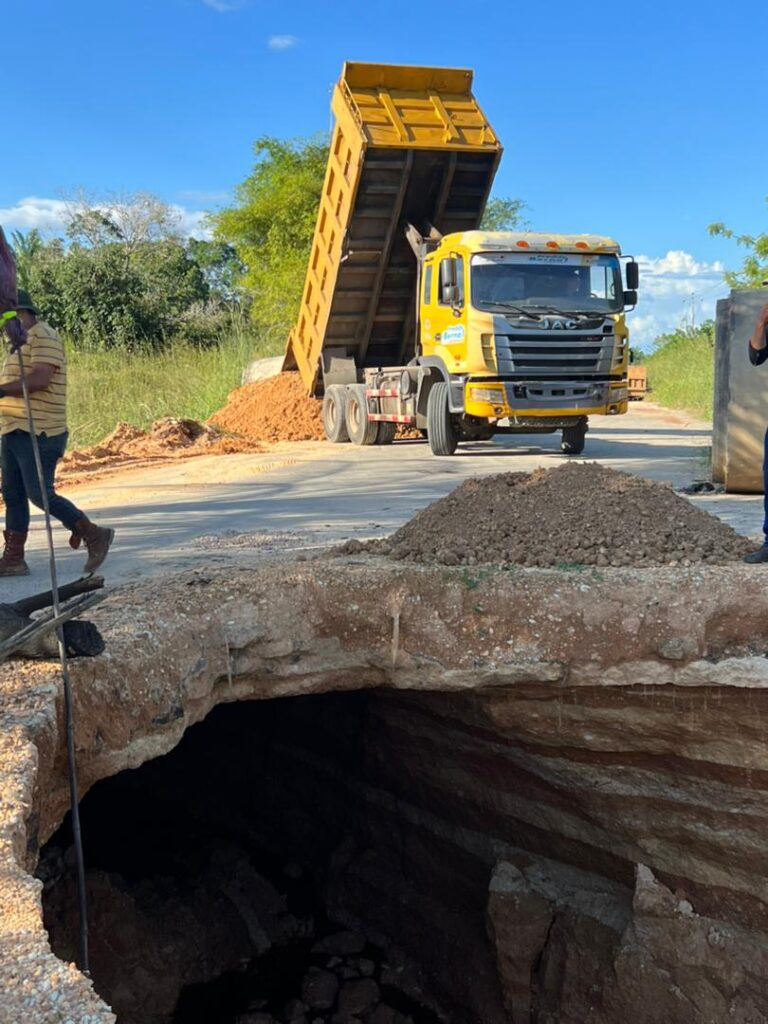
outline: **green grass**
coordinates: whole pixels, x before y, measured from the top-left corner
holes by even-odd
[[[683,410],[707,420],[711,420],[713,405],[714,364],[711,333],[704,329],[696,331],[679,332],[646,360],[651,391],[650,399],[666,407]]]
[[[201,349],[185,343],[174,343],[161,352],[87,351],[68,348],[68,370],[69,378],[68,415],[70,431],[69,448],[80,448],[95,443],[111,432],[119,421],[126,421],[145,430],[156,419],[167,416],[204,420],[225,403],[229,391],[240,384],[242,369],[252,360],[268,353],[244,331],[234,331],[215,346]]]

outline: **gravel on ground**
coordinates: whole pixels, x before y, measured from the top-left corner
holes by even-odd
[[[549,567],[576,564],[603,566],[639,566],[721,564],[738,560],[752,545],[719,519],[696,507],[669,486],[590,463],[570,463],[559,467],[527,473],[513,472],[467,480],[453,492],[423,509],[389,538],[364,542],[353,540],[340,548],[341,553],[367,552],[387,555],[397,560],[454,565],[492,564]]]

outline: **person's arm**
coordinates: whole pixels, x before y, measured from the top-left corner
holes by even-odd
[[[57,367],[50,364],[40,363],[34,363],[26,374],[27,389],[30,393],[45,389],[49,386]],[[0,398],[8,396],[13,397],[22,396],[24,392],[21,378],[6,383],[0,386]]]
[[[753,333],[750,339],[749,346],[749,352],[750,360],[753,365],[760,365],[768,359],[768,305],[765,305],[758,316]]]

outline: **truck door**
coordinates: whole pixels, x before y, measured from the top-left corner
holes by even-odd
[[[431,325],[433,352],[424,354],[433,354],[442,357],[449,372],[466,359],[467,346],[466,327],[466,301],[465,262],[462,256],[451,254],[440,259],[438,266],[435,303],[431,308]]]

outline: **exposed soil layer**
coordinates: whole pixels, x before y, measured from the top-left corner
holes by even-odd
[[[557,468],[524,473],[508,473],[468,480],[447,496],[425,508],[389,538],[367,542],[351,541],[342,547],[344,554],[365,551],[387,554],[393,559],[449,565],[495,564],[549,567],[561,565],[634,566],[721,564],[739,559],[752,545],[718,518],[698,509],[668,486],[589,463],[571,463]]]
[[[116,467],[127,468],[175,458],[186,458],[198,455],[229,454],[261,451],[261,447],[251,439],[227,436],[221,430],[194,420],[167,417],[155,421],[147,432],[125,422],[118,423],[114,431],[97,444],[84,449],[69,452],[62,461],[57,471],[57,479],[71,484],[103,473]]]
[[[293,372],[250,383],[236,389],[231,393],[225,406],[211,417],[209,422],[227,431],[253,439],[267,441],[291,441],[322,440],[324,436],[320,415],[321,405],[319,400],[309,397],[298,373]]]
[[[481,571],[362,560],[265,565],[257,571],[200,569],[162,582],[122,588],[93,612],[108,645],[104,655],[71,663],[80,785],[84,800],[100,780],[167,755],[218,704],[254,701],[252,718],[241,705],[230,716],[238,731],[179,771],[164,806],[199,810],[206,793],[216,836],[231,837],[234,812],[242,815],[243,839],[276,849],[280,869],[320,852],[322,829],[335,866],[323,904],[329,920],[361,935],[388,957],[394,945],[422,967],[450,1024],[509,1024],[509,1020],[589,1024],[695,1024],[768,1020],[768,772],[768,659],[768,595],[761,567]],[[114,1016],[94,995],[90,981],[52,955],[41,918],[39,883],[32,878],[40,847],[63,819],[69,802],[61,687],[55,665],[19,663],[0,665],[0,1024],[115,1024]],[[86,830],[88,870],[116,872],[105,880],[113,893],[126,878],[125,901],[156,917],[158,904],[127,876],[126,864],[96,859],[91,824]],[[157,859],[158,835],[127,812],[120,823],[137,851],[167,874]],[[236,890],[202,925],[218,935],[225,914],[240,916],[247,905]],[[124,979],[138,951],[121,928],[109,928]],[[274,848],[270,819],[288,842]],[[205,851],[192,840],[184,848],[192,859]]]

